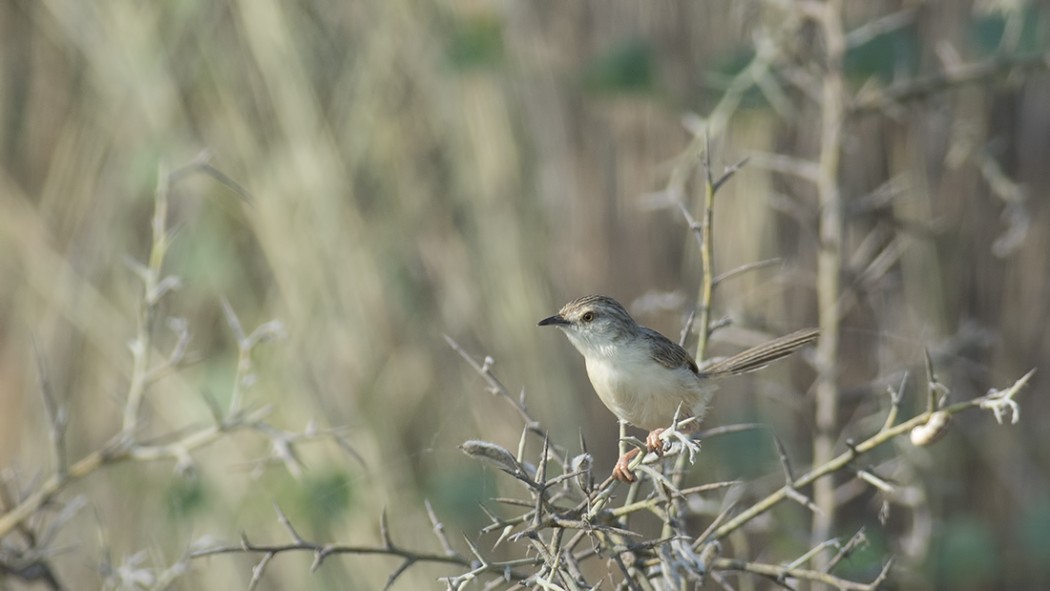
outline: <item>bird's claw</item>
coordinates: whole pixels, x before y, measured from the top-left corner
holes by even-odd
[[[616,463],[612,473],[612,477],[617,480],[630,484],[637,480],[629,465],[631,461],[640,451],[636,448],[630,450],[621,456]]]
[[[635,448],[622,455],[617,461],[612,473],[612,477],[622,482],[629,483],[634,483],[637,479],[630,467],[630,463],[642,450]],[[658,428],[649,432],[646,438],[646,451],[654,453],[658,457],[662,457],[666,451],[670,446],[670,442],[661,438],[661,434],[666,430],[662,428]]]
[[[654,453],[659,457],[662,457],[667,448],[670,446],[670,443],[660,438],[665,429],[659,428],[653,430],[647,435],[646,440],[647,451]]]

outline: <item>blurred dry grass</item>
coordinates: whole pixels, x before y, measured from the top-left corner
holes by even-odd
[[[685,112],[707,113],[748,50],[751,33],[780,14],[762,3],[581,3],[184,1],[165,3],[22,0],[0,6],[0,462],[28,480],[49,466],[31,344],[38,341],[59,396],[70,407],[70,456],[92,449],[119,426],[138,287],[121,258],[145,256],[157,166],[177,166],[207,147],[219,168],[251,190],[247,207],[221,184],[198,177],[177,186],[172,217],[179,230],[168,270],[185,281],[165,312],[188,318],[202,361],[151,391],[155,434],[208,416],[199,392],[228,393],[235,350],[218,302],[225,296],[248,326],[280,317],[290,336],[262,351],[251,401],[276,404],[278,423],[347,425],[364,465],[322,445],[311,447],[301,482],[275,466],[260,476],[244,465],[265,451],[237,439],[203,453],[199,479],[184,482],[167,465],[118,467],[77,486],[91,504],[63,533],[71,552],[55,559],[63,579],[99,586],[98,562],[148,549],[158,564],[171,563],[198,535],[280,537],[270,503],[276,500],[310,538],[372,543],[381,509],[390,507],[395,538],[429,528],[421,500],[428,497],[453,531],[473,532],[482,518],[475,505],[496,493],[493,475],[455,450],[465,438],[483,438],[513,447],[520,425],[443,343],[443,332],[494,360],[510,389],[526,388],[530,408],[561,442],[585,434],[600,466],[610,466],[615,453],[613,419],[591,394],[578,358],[563,340],[535,329],[534,322],[578,294],[601,291],[632,303],[644,323],[676,335],[698,280],[696,247],[677,210],[645,208],[690,137],[679,121]],[[842,349],[843,424],[881,402],[883,381],[921,366],[923,346],[931,349],[955,399],[967,399],[1037,366],[1050,369],[1050,208],[1045,200],[1050,184],[1050,76],[1038,72],[978,83],[914,102],[893,114],[860,114],[847,126],[840,187],[855,209],[848,218],[846,283],[858,288],[846,308]],[[1007,432],[986,419],[966,420],[936,449],[906,454],[926,488],[934,523],[931,559],[914,564],[906,586],[1045,587],[1050,497],[1045,378],[1037,373],[1021,425]],[[784,257],[783,266],[730,280],[718,291],[714,307],[741,327],[719,333],[720,350],[751,343],[756,331],[778,332],[814,322],[815,206],[809,186],[753,164],[726,186],[716,211],[716,272],[770,257]],[[850,66],[854,89],[873,77],[935,72],[949,42],[965,62],[989,55],[982,42],[1012,28],[1016,17],[962,2],[924,4],[901,38]],[[785,97],[796,110],[778,115],[757,91],[749,92],[715,144],[719,166],[756,152],[811,158],[819,138],[813,115],[790,86]],[[377,588],[396,562],[346,556],[309,575],[309,558],[286,557],[270,566],[263,588]],[[772,421],[792,451],[805,457],[811,429],[807,400],[781,400],[770,380],[755,395],[724,395],[712,419]],[[729,478],[775,471],[775,458],[744,439],[733,445],[707,444],[699,469]],[[195,563],[185,588],[239,588],[250,577],[250,558]],[[1045,51],[1048,10],[1036,2],[1024,9],[1017,46]],[[857,25],[899,8],[897,2],[848,3],[847,22]],[[843,510],[841,532],[874,518],[864,495]],[[420,566],[407,573],[399,588],[432,588],[441,568]],[[799,366],[773,373],[804,388],[812,377]],[[798,52],[814,40],[801,30]]]

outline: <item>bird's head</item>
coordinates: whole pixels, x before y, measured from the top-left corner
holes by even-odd
[[[592,351],[596,353],[629,337],[637,330],[637,324],[622,305],[610,297],[598,295],[588,295],[565,304],[558,313],[540,321],[538,326],[556,326],[564,332],[576,348],[587,357]]]

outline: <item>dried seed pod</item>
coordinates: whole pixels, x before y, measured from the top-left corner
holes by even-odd
[[[522,472],[522,467],[514,456],[506,449],[498,445],[486,441],[474,440],[469,440],[460,445],[460,449],[466,454],[476,458],[486,460],[494,463],[502,469],[511,473]]]
[[[912,443],[917,446],[926,446],[935,442],[939,439],[947,432],[950,423],[951,415],[945,411],[941,410],[933,413],[927,422],[912,429],[910,433],[910,438]]]
[[[591,469],[593,462],[592,456],[588,453],[583,453],[572,458],[570,462],[570,470],[574,472],[585,472]]]
[[[593,488],[593,480],[591,476],[591,470],[593,463],[593,457],[588,453],[582,453],[572,458],[570,462],[569,467],[572,472],[579,472],[576,478],[578,484],[583,491],[588,492]]]

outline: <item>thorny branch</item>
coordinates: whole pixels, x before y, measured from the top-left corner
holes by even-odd
[[[829,573],[864,540],[856,536],[844,545],[823,570],[810,570],[724,558],[705,562],[693,554],[683,557],[681,549],[669,554],[665,550],[674,538],[630,542],[630,531],[600,526],[608,519],[621,520],[633,514],[651,513],[665,520],[679,499],[699,501],[704,494],[739,483],[723,483],[679,489],[655,468],[640,472],[649,475],[653,486],[646,499],[626,502],[619,507],[610,507],[615,482],[610,479],[590,491],[569,486],[570,478],[562,478],[563,489],[548,502],[520,504],[529,511],[508,517],[489,516],[493,522],[485,531],[503,530],[500,541],[540,536],[540,541],[563,537],[565,529],[575,529],[578,537],[585,532],[592,540],[592,547],[578,550],[570,541],[557,565],[546,563],[548,569],[566,568],[573,563],[572,572],[581,572],[580,563],[585,560],[611,557],[624,565],[629,588],[646,578],[680,571],[686,563],[694,574],[701,577],[710,571],[738,570],[782,580],[786,577],[822,583],[845,589],[877,589],[888,575],[893,560],[887,561],[877,578],[867,584],[840,578]],[[987,409],[998,414],[1002,408],[1015,409],[1014,397],[1031,376],[1029,372],[1008,389],[992,391],[980,398],[924,412],[899,424],[889,421],[879,431],[860,443],[848,445],[846,450],[828,462],[796,478],[782,445],[775,439],[788,482],[784,486],[728,518],[728,512],[717,515],[708,530],[698,537],[696,547],[716,544],[784,500],[791,498],[812,506],[800,491],[819,479],[848,469],[858,458],[895,438],[925,424],[936,411],[952,415],[975,408]],[[472,453],[475,457],[501,456],[507,461],[514,457],[494,443],[473,442],[493,448],[484,454]],[[519,478],[533,495],[550,487]],[[679,520],[706,516],[694,511],[678,515]],[[511,475],[520,470],[515,460],[503,469]],[[857,469],[855,476],[873,486],[862,474],[867,471]],[[578,476],[563,465],[563,476]],[[895,401],[890,411],[894,417],[898,408]],[[681,452],[677,445],[667,456]],[[937,390],[938,383],[931,381],[928,386]],[[634,562],[623,562],[629,553]],[[576,498],[576,504],[561,502]],[[516,535],[507,533],[522,527]]]
[[[402,560],[388,580],[387,588],[416,563],[442,564],[466,570],[442,579],[449,589],[460,589],[484,576],[491,578],[485,588],[528,586],[557,589],[585,589],[598,583],[583,576],[589,561],[609,561],[622,574],[622,586],[629,589],[649,588],[655,578],[667,582],[702,581],[708,576],[718,579],[734,571],[782,582],[790,580],[815,582],[841,589],[862,591],[880,588],[889,575],[893,562],[890,558],[871,582],[859,582],[833,574],[832,570],[865,541],[862,531],[842,545],[836,539],[824,542],[798,559],[772,564],[718,555],[727,536],[743,527],[784,500],[803,496],[801,491],[821,477],[849,470],[857,458],[927,422],[935,411],[955,414],[976,408],[1014,408],[1016,395],[1031,376],[1031,371],[1007,389],[991,391],[983,397],[924,412],[900,423],[887,422],[877,433],[847,449],[831,461],[796,477],[784,447],[774,437],[788,483],[739,512],[731,498],[739,497],[740,482],[719,482],[679,488],[660,470],[674,463],[650,456],[640,473],[648,476],[649,487],[631,486],[632,491],[646,491],[644,498],[632,499],[630,495],[618,506],[613,506],[618,483],[610,478],[595,487],[580,486],[589,481],[592,462],[581,456],[565,460],[552,455],[546,444],[534,466],[497,444],[483,441],[464,442],[464,453],[498,467],[522,486],[526,496],[492,499],[511,512],[485,510],[491,522],[480,533],[501,532],[493,547],[505,545],[513,557],[500,560],[487,558],[473,538],[465,537],[468,553],[455,549],[429,502],[425,505],[440,552],[410,549],[395,542],[390,534],[385,513],[380,520],[381,545],[367,546],[319,543],[303,539],[278,507],[278,519],[292,540],[284,543],[259,544],[242,535],[240,543],[202,548],[190,553],[190,559],[235,553],[259,555],[259,561],[253,570],[253,586],[274,556],[289,552],[308,552],[314,555],[314,569],[332,554],[383,555]],[[674,519],[709,521],[708,527],[694,539],[677,526],[670,535],[648,540],[625,525],[628,518],[649,514],[666,521],[673,511],[681,511]],[[714,515],[699,509],[706,497],[726,490],[725,509]],[[801,565],[828,548],[837,549],[823,569],[805,569]],[[740,430],[732,426],[709,431],[708,436]],[[682,453],[678,444],[665,457]],[[853,472],[862,481],[862,469]]]
[[[301,434],[279,430],[265,421],[269,408],[240,408],[239,390],[252,381],[251,353],[256,345],[282,333],[279,322],[265,323],[245,337],[231,307],[224,302],[224,308],[236,335],[240,354],[234,378],[234,402],[225,414],[212,404],[213,423],[148,437],[143,434],[140,421],[150,387],[163,377],[186,364],[191,332],[182,318],[164,318],[176,337],[171,352],[156,362],[154,335],[161,300],[181,283],[178,277],[163,274],[164,259],[173,240],[168,228],[169,200],[174,182],[194,172],[206,173],[233,189],[241,198],[248,199],[246,191],[210,164],[210,156],[205,152],[183,167],[159,174],[151,222],[152,241],[146,264],[128,260],[128,265],[143,283],[134,336],[128,345],[133,362],[120,430],[96,450],[70,461],[64,440],[69,419],[66,407],[54,392],[43,353],[34,344],[40,391],[48,420],[53,462],[51,475],[22,489],[12,473],[6,476],[0,491],[0,538],[5,542],[0,554],[0,574],[6,573],[27,581],[42,580],[54,589],[62,588],[45,561],[47,544],[84,501],[60,501],[60,494],[75,483],[104,468],[126,462],[174,461],[178,473],[191,472],[195,465],[192,453],[238,431],[252,431],[271,441],[271,459],[282,462],[296,475],[294,446],[314,439],[340,439],[336,432],[311,427]],[[45,532],[36,531],[40,520],[34,518],[46,506],[64,507]],[[139,556],[131,556],[125,565],[105,569],[118,578],[128,573],[142,573]],[[147,575],[153,581],[164,581],[182,573],[178,564],[163,572]],[[15,544],[11,538],[17,531],[23,540]]]
[[[981,61],[955,66],[936,74],[896,83],[885,88],[870,91],[859,96],[848,106],[854,113],[884,109],[906,102],[924,98],[935,93],[974,83],[1015,70],[1050,69],[1050,53],[1029,53],[1013,55],[997,55]]]

